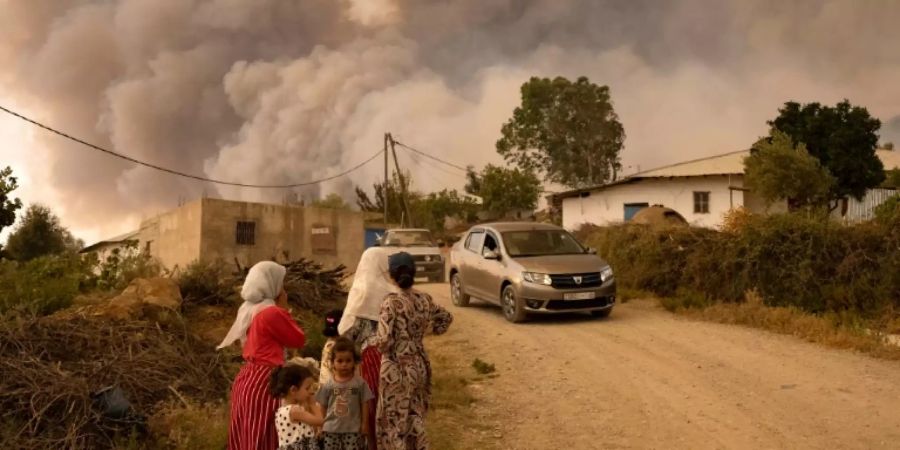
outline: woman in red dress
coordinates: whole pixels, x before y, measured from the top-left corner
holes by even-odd
[[[276,450],[278,443],[274,419],[279,400],[269,393],[268,385],[271,371],[284,363],[285,348],[302,348],[306,337],[287,310],[287,294],[282,286],[286,270],[282,265],[269,261],[264,261],[255,265],[250,269],[242,289],[241,296],[245,300],[230,331],[218,348],[226,347],[239,340],[243,345],[243,358],[245,362],[236,377],[231,390],[231,413],[228,446],[228,450]]]

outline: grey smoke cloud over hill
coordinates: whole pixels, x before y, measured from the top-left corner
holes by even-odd
[[[900,3],[835,1],[746,1],[458,0],[452,2],[416,0],[129,0],[113,1],[1,0],[0,90],[30,114],[90,141],[154,163],[210,177],[250,183],[280,184],[330,176],[357,164],[379,149],[385,130],[404,142],[459,163],[479,165],[500,160],[492,150],[501,126],[518,102],[518,87],[531,76],[585,76],[608,86],[627,134],[623,164],[642,168],[743,148],[766,131],[765,122],[785,100],[835,102],[846,97],[887,121],[900,113],[900,26]],[[34,134],[46,164],[29,167],[31,178],[52,190],[64,221],[78,229],[98,229],[111,234],[140,216],[173,207],[178,199],[206,194],[251,200],[280,201],[284,192],[238,190],[184,180],[118,161],[43,133]],[[401,163],[422,173],[415,181],[423,190],[461,186],[463,179],[402,152]],[[376,163],[347,178],[298,193],[310,197],[329,191],[349,192],[354,184],[369,185],[381,175]]]

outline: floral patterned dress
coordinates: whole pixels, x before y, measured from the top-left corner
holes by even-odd
[[[425,430],[425,417],[431,397],[431,366],[422,340],[429,330],[436,334],[442,334],[447,331],[453,319],[451,314],[442,307],[435,304],[429,295],[411,289],[403,292],[388,295],[382,305],[376,343],[382,354],[379,389],[380,400],[377,409],[377,425],[378,447],[383,449],[398,450],[408,449],[425,450],[428,446]]]

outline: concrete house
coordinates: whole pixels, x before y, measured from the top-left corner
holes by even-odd
[[[344,264],[349,267],[355,267],[364,248],[364,214],[360,212],[317,208],[298,205],[251,203],[208,198],[202,198],[143,221],[138,230],[126,235],[131,242],[138,241],[138,248],[157,258],[165,268],[184,267],[194,261],[209,261],[222,260],[230,263],[236,259],[243,265],[251,265],[260,261],[275,258],[279,260],[306,258],[328,265]],[[83,251],[101,251],[119,245],[112,239],[94,244]]]
[[[787,211],[787,205],[783,202],[766,206],[763,199],[745,187],[743,159],[749,155],[749,149],[675,164],[637,173],[605,185],[563,192],[555,196],[562,206],[563,226],[568,229],[575,229],[586,223],[603,225],[628,221],[641,208],[654,205],[661,205],[677,211],[692,225],[714,228],[721,225],[725,214],[732,209],[742,207],[757,213]],[[846,213],[842,217],[840,209],[835,212],[837,218],[847,221],[856,221],[870,218],[875,207],[896,192],[892,189],[873,189],[860,202],[849,198]],[[889,150],[876,150],[886,170],[900,167],[900,153]]]

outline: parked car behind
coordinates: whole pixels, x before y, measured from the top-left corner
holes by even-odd
[[[555,225],[536,223],[496,223],[476,226],[470,229],[464,238],[454,245],[450,253],[450,285],[453,303],[458,306],[467,306],[472,296],[501,306],[506,319],[512,322],[522,322],[529,313],[554,313],[578,311],[588,312],[597,317],[606,317],[611,313],[616,300],[616,286],[612,268],[591,249],[586,248],[565,230]]]
[[[434,240],[429,230],[425,229],[390,229],[379,239],[377,245],[388,247],[398,252],[403,251],[412,255],[416,264],[416,277],[426,277],[430,282],[445,282],[445,275],[446,271],[444,258],[438,245]]]

